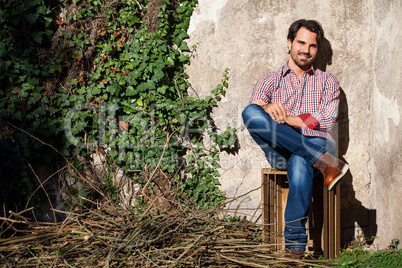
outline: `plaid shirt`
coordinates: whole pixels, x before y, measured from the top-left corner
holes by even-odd
[[[276,72],[271,72],[260,78],[254,88],[250,103],[256,100],[262,100],[266,103],[282,103],[289,114],[296,116],[309,113],[318,121],[318,125],[313,129],[305,128],[301,128],[301,134],[308,136],[314,136],[323,137],[334,142],[331,133],[331,129],[336,120],[338,113],[340,89],[339,91],[339,83],[335,76],[312,67],[304,73],[300,81],[294,71],[290,69],[287,64]]]

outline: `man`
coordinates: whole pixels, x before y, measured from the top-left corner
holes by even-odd
[[[287,64],[275,72],[271,72],[262,77],[256,84],[249,104],[242,113],[243,120],[251,135],[256,142],[263,150],[268,161],[272,167],[282,170],[287,170],[289,185],[289,193],[285,213],[285,249],[290,253],[292,258],[301,258],[305,249],[307,238],[305,226],[312,195],[313,179],[317,170],[323,174],[326,187],[331,190],[347,171],[349,166],[335,157],[335,150],[334,141],[330,134],[331,129],[336,120],[338,112],[340,90],[338,81],[333,75],[314,68],[312,64],[325,34],[317,21],[303,19],[294,22],[289,28],[287,44],[289,49],[289,59]]]

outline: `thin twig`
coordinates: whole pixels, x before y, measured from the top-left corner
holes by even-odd
[[[42,266],[47,267],[34,253],[33,255],[33,253],[28,247],[28,250],[30,253]]]
[[[203,236],[199,236],[193,244],[187,247],[185,251],[176,259],[174,263],[172,263],[171,267],[175,267],[182,257],[186,255],[189,250],[194,247],[201,238],[203,238]]]
[[[40,185],[36,188],[34,192],[32,193],[28,199],[28,200],[25,206],[25,210],[27,208],[29,204],[31,199],[37,191],[41,188],[44,190],[43,185],[44,184],[55,175],[59,173],[61,171],[66,168],[66,166],[58,170],[51,175],[45,180],[41,183],[40,180],[38,180]],[[33,170],[33,169],[29,163],[29,166],[35,175],[37,177],[36,173]],[[53,207],[52,208],[53,210]]]
[[[230,258],[221,254],[219,254],[217,253],[218,256],[225,259],[230,260],[232,262],[243,265],[246,267],[250,267],[265,268],[269,267],[269,266],[257,264],[255,263],[246,262],[242,261],[232,258]]]
[[[52,209],[53,209],[53,206],[49,196],[46,190],[43,185],[47,180],[44,180],[46,181],[42,183],[39,178],[38,176],[32,167],[31,164],[28,164],[28,165],[35,176],[39,184],[39,185],[43,190],[48,200],[48,202],[51,208]],[[53,215],[54,218],[53,219],[56,223],[56,216],[54,211],[52,210]],[[50,178],[49,176],[48,180]],[[27,203],[26,207],[28,205]]]

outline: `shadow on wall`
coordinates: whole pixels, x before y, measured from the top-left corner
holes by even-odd
[[[360,201],[356,199],[356,195],[353,189],[353,177],[350,171],[349,171],[342,180],[341,189],[341,245],[346,246],[350,244],[365,244],[363,243],[372,244],[372,237],[376,236],[377,232],[376,210],[368,209],[364,207]],[[349,143],[349,134],[348,105],[346,95],[343,89],[341,87],[340,104],[338,119],[337,139],[338,141],[338,154],[340,158],[345,161],[352,160],[343,158],[347,151]]]
[[[377,232],[376,214],[376,210],[367,209],[362,205],[360,201],[356,199],[355,191],[353,189],[353,179],[352,175],[349,171],[342,180],[341,189],[341,246],[346,246],[352,243],[372,243],[371,238],[375,236]],[[349,119],[347,98],[344,90],[341,88],[339,113],[337,123],[333,131],[334,139],[338,141],[338,154],[339,158],[347,162],[352,159],[344,159],[343,156],[347,152],[349,144]],[[333,51],[330,42],[325,38],[324,38],[314,62],[314,67],[326,71],[327,66],[332,64]]]
[[[315,68],[317,68],[323,71],[326,71],[326,68],[327,66],[332,64],[332,62],[333,50],[332,50],[330,42],[324,37],[324,38],[317,53],[316,59],[315,59],[313,64]]]

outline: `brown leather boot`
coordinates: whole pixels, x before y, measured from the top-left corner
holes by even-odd
[[[332,190],[333,188],[340,180],[346,173],[349,168],[348,164],[326,152],[322,153],[313,164],[313,165],[321,171],[324,176],[324,183],[328,190]]]
[[[292,249],[290,250],[286,250],[286,254],[284,255],[288,258],[295,259],[303,259],[304,255],[304,251],[302,250],[296,249]]]

